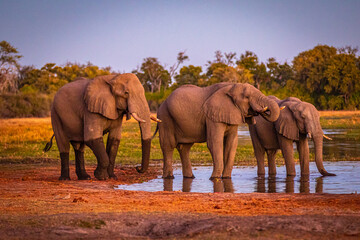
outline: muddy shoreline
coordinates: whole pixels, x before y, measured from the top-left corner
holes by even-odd
[[[42,239],[107,238],[124,239],[133,238],[142,239],[151,238],[236,239],[240,238],[283,239],[358,239],[360,235],[360,194],[292,194],[278,193],[274,194],[256,193],[214,193],[150,192],[114,190],[115,185],[147,181],[156,177],[161,170],[152,168],[147,174],[138,174],[133,167],[115,167],[118,180],[100,181],[95,180],[83,181],[75,180],[74,167],[71,168],[72,181],[58,181],[60,165],[57,161],[39,161],[15,164],[10,161],[0,161],[0,239]],[[87,166],[88,172],[93,177],[94,166]]]

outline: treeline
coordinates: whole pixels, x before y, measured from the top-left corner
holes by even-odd
[[[325,110],[360,109],[360,59],[357,48],[348,47],[340,48],[324,45],[318,45],[312,49],[300,53],[289,63],[278,63],[275,58],[270,58],[261,63],[254,52],[248,51],[239,55],[235,52],[223,53],[217,50],[213,60],[207,62],[203,70],[203,66],[184,65],[189,58],[185,52],[180,52],[175,63],[169,67],[161,64],[157,58],[150,57],[145,58],[138,69],[131,71],[138,76],[144,86],[151,110],[156,110],[159,105],[176,88],[185,84],[192,84],[200,86],[206,86],[220,82],[228,82],[249,83],[254,85],[267,95],[274,95],[282,99],[291,95],[312,103],[319,109]],[[42,68],[38,69],[33,66],[22,66],[18,63],[22,56],[10,43],[3,40],[0,44],[0,117],[15,117],[48,116],[52,97],[58,89],[65,84],[74,80],[79,77],[93,78],[99,75],[118,73],[114,71],[109,67],[100,68],[92,64],[67,63],[61,66],[51,63],[45,64]]]

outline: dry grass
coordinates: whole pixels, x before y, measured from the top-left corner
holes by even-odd
[[[42,150],[53,134],[50,118],[18,118],[16,119],[0,119],[0,158],[11,158],[16,159],[29,158],[51,158],[58,159],[58,151],[55,143],[50,151],[45,154]],[[123,123],[122,140],[119,147],[118,158],[122,164],[139,164],[141,159],[141,144],[139,127],[136,121],[132,119]],[[353,128],[360,129],[360,111],[322,111],[320,111],[322,128]],[[237,149],[235,163],[238,165],[256,165],[256,161],[254,157],[253,150],[251,143],[247,144],[241,144]],[[212,162],[210,154],[206,146],[206,142],[201,144],[195,144],[192,148],[190,156],[194,163],[206,164]],[[151,156],[152,159],[162,159],[162,154],[160,148],[158,137],[155,137],[152,143]],[[89,162],[95,162],[96,160],[90,149],[86,148],[85,157]],[[174,161],[180,163],[180,160],[177,151],[174,151]],[[154,132],[156,127],[156,123],[152,123],[152,131]],[[71,150],[69,158],[75,159]],[[278,157],[280,165],[283,161],[280,155]]]

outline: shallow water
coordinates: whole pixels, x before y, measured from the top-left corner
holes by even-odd
[[[360,131],[356,129],[323,129],[324,134],[334,139],[330,141],[324,138],[323,145],[323,157],[324,161],[329,160],[334,160],[339,159],[343,160],[348,158],[360,156],[360,142],[349,138],[345,135],[349,132],[357,132],[357,134],[360,134]],[[238,131],[239,141],[239,145],[252,145],[249,130],[248,132],[248,127],[243,125],[239,127]],[[314,153],[314,146],[313,141],[309,140],[309,146],[310,152]],[[296,149],[296,145],[294,142],[294,149]]]
[[[139,184],[125,185],[119,185],[116,189],[143,191],[155,192],[156,191],[172,191],[195,192],[204,192],[202,193],[217,192],[250,193],[254,192],[273,193],[330,193],[334,194],[349,193],[360,193],[360,162],[354,161],[342,161],[340,162],[324,162],[325,169],[329,172],[337,174],[335,176],[321,177],[314,162],[310,162],[310,177],[306,178],[301,178],[300,176],[290,177],[286,177],[286,171],[285,166],[277,167],[277,178],[272,178],[266,177],[263,179],[257,179],[257,167],[234,167],[232,175],[232,179],[220,179],[212,181],[209,178],[212,172],[212,166],[194,167],[193,172],[196,178],[194,179],[183,179],[180,167],[174,170],[175,179],[162,179],[161,176],[153,180]],[[300,166],[296,164],[296,171],[300,173]]]

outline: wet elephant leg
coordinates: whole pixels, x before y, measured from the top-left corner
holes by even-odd
[[[182,164],[182,170],[184,179],[185,178],[195,178],[195,176],[193,175],[191,163],[189,156],[190,150],[193,145],[193,143],[189,143],[187,144],[178,144],[177,149],[180,155],[181,160]]]
[[[82,142],[77,142],[71,141],[71,146],[72,144],[75,154],[75,159],[76,173],[78,177],[78,180],[88,180],[92,178],[86,173],[84,159],[84,152],[85,144]]]
[[[265,177],[265,165],[264,161],[265,149],[262,145],[260,141],[254,126],[249,126],[249,130],[251,135],[252,145],[253,143],[254,152],[257,162],[257,171],[258,177],[263,178]]]
[[[295,166],[294,156],[293,145],[293,140],[288,139],[280,135],[278,135],[278,139],[280,147],[281,151],[282,149],[282,154],[285,160],[286,169],[287,173],[287,176],[294,176],[296,175]]]
[[[268,172],[269,176],[276,176],[276,165],[275,158],[277,150],[273,149],[270,149],[265,152],[267,152],[268,162]]]
[[[172,179],[174,178],[173,173],[173,168],[172,164],[173,160],[173,152],[177,144],[175,139],[174,132],[174,128],[172,124],[172,120],[171,119],[167,119],[167,121],[165,117],[161,120],[163,120],[163,124],[159,124],[159,134],[160,144],[163,155],[163,178],[166,179]]]
[[[59,180],[70,180],[69,169],[69,152],[62,152],[64,153],[60,153],[61,165],[61,177],[60,175]]]
[[[229,128],[227,134],[224,138],[224,150],[223,152],[224,168],[222,176],[223,179],[227,179],[231,178],[232,171],[234,163],[235,156],[236,154],[236,150],[238,143],[238,138],[237,131],[238,127],[237,125],[235,126],[230,126],[230,130]]]
[[[90,147],[90,148],[94,153],[97,159],[98,164],[97,167],[94,172],[95,177],[100,180],[105,180],[109,177],[108,176],[107,170],[109,165],[109,160],[104,144],[103,139],[102,137],[97,139],[91,140],[86,142],[86,145]]]
[[[109,178],[116,179],[117,179],[117,177],[114,173],[115,161],[120,141],[119,139],[111,138],[109,134],[106,147],[106,151],[109,158],[109,165],[107,169],[107,170],[109,177]]]
[[[309,150],[308,141],[306,137],[306,135],[302,136],[300,136],[300,138],[298,142],[297,143],[297,149],[299,153],[299,158],[301,169],[301,174],[302,176],[306,176],[309,175]]]
[[[215,123],[208,119],[207,124],[207,146],[212,156],[214,166],[213,167],[213,171],[211,176],[210,179],[220,178],[222,175],[224,169],[223,154],[224,134],[226,127],[226,125],[222,123]]]

